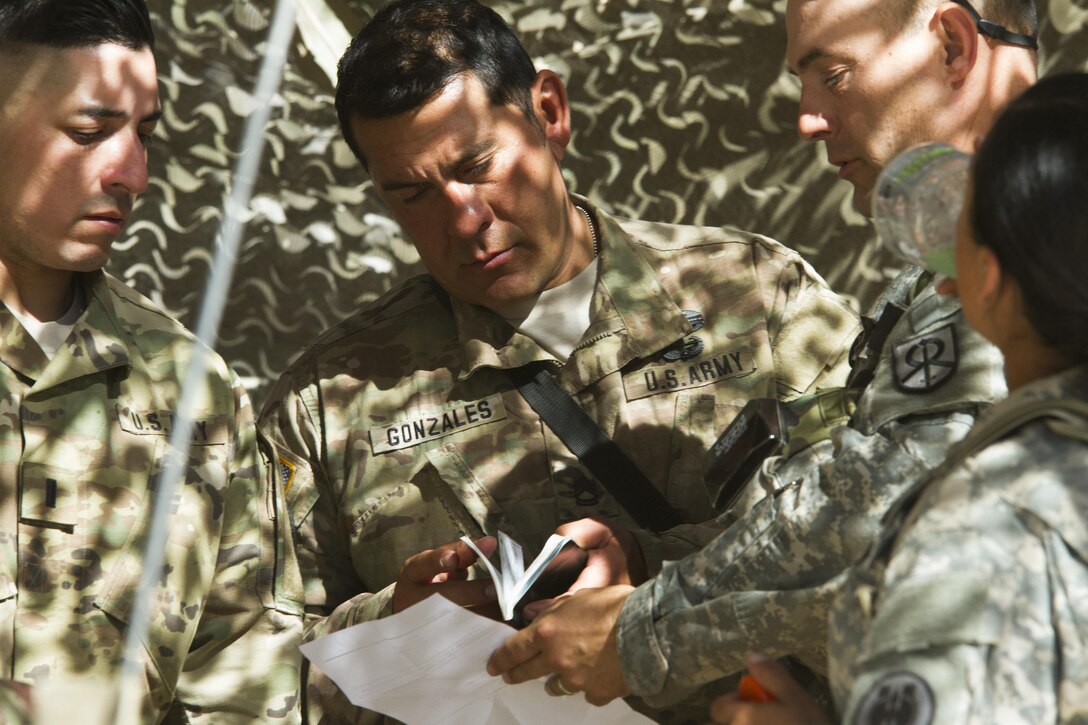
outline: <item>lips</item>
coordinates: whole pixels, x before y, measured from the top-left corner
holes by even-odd
[[[496,252],[476,256],[470,266],[478,269],[487,270],[493,269],[499,266],[508,260],[513,248],[510,248]]]
[[[856,164],[856,159],[844,158],[839,158],[833,159],[829,158],[829,162],[838,168],[840,178],[844,178]]]

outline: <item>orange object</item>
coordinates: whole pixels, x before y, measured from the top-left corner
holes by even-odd
[[[740,678],[738,685],[738,696],[741,701],[752,702],[773,702],[774,698],[753,676],[746,674]]]

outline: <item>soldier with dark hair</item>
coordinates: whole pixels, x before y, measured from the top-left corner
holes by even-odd
[[[464,544],[444,545],[465,533],[477,538],[504,531],[535,552],[560,523],[596,516],[593,537],[575,537],[593,561],[614,556],[626,582],[706,543],[716,528],[701,526],[714,512],[702,483],[701,464],[708,447],[750,397],[789,400],[842,382],[847,343],[857,331],[854,315],[797,254],[768,238],[730,228],[697,228],[619,219],[568,191],[559,165],[571,136],[570,109],[563,81],[551,70],[537,70],[510,28],[495,12],[472,0],[402,0],[382,8],[352,42],[340,64],[336,105],[343,131],[393,217],[416,246],[426,270],[320,337],[274,386],[258,428],[280,457],[292,497],[307,588],[308,638],[400,610],[435,592],[462,604],[493,602],[485,580],[463,580],[473,558]],[[613,494],[519,392],[526,377],[534,386],[548,380],[643,474],[645,487],[625,475]],[[367,718],[344,703],[332,685],[311,672],[308,706],[332,719]],[[637,510],[646,508],[677,525],[647,523]]]
[[[146,145],[160,116],[151,22],[143,0],[0,0],[0,136],[5,142],[0,174],[0,610],[0,722],[23,722],[52,685],[101,679],[95,694],[108,701],[114,696],[133,602],[143,565],[157,478],[164,465],[186,371],[197,343],[191,334],[137,292],[101,270],[148,180]],[[165,562],[150,609],[149,634],[142,653],[142,722],[298,722],[299,607],[276,577],[284,568],[274,529],[280,504],[259,464],[249,398],[222,359],[209,352],[207,375],[197,400],[187,465],[173,505]]]

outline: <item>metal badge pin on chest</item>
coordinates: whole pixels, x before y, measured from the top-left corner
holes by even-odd
[[[699,337],[693,336],[677,342],[667,348],[663,355],[665,359],[671,361],[688,360],[698,356],[705,347],[703,342]],[[682,313],[691,325],[693,333],[699,330],[705,325],[704,316],[697,311],[683,309]]]
[[[596,226],[589,212],[585,207],[576,204],[575,206],[582,214],[586,220],[590,231],[593,248],[594,257],[599,256],[600,248],[598,233]]]

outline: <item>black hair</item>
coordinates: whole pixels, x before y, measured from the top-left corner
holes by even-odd
[[[358,146],[351,127],[352,118],[373,119],[390,117],[416,109],[427,103],[459,75],[472,72],[481,82],[494,105],[513,104],[535,125],[531,91],[536,74],[532,61],[514,33],[496,12],[473,0],[396,0],[382,8],[354,38],[339,63],[335,104],[342,133],[349,146],[365,167],[367,162]]]
[[[1011,275],[1020,288],[1027,318],[1044,342],[1074,361],[1088,361],[1088,217],[1088,132],[1088,73],[1073,73],[1045,78],[1011,103],[998,119],[977,152],[973,169],[974,195],[969,217],[976,242],[993,250],[1005,274]]]
[[[81,48],[113,43],[135,50],[154,47],[154,36],[145,0],[0,0],[0,49],[18,50],[21,45],[41,45],[56,48]]]

